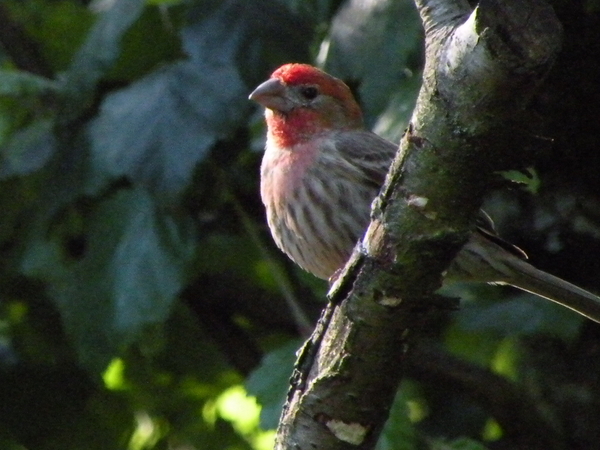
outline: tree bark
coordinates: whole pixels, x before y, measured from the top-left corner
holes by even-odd
[[[528,141],[527,129],[519,122],[528,100],[554,61],[561,43],[561,28],[551,8],[543,0],[482,0],[473,12],[465,0],[416,0],[426,33],[426,63],[418,101],[385,185],[373,205],[371,225],[342,273],[329,292],[330,304],[315,332],[301,352],[278,431],[276,449],[306,450],[311,449],[373,449],[386,419],[400,380],[405,374],[411,343],[432,320],[456,307],[455,301],[433,294],[441,285],[442,274],[470,234],[483,197],[496,171],[520,166],[523,147]]]

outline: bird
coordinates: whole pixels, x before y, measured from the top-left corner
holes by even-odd
[[[290,63],[277,68],[267,80],[254,89],[248,98],[264,107],[267,130],[265,150],[260,169],[260,195],[266,210],[267,223],[276,244],[287,256],[303,269],[322,279],[329,279],[345,265],[358,241],[363,237],[370,222],[371,204],[378,194],[399,146],[379,136],[365,127],[361,109],[350,89],[343,81],[309,64]],[[565,306],[600,324],[600,298],[584,289],[538,269],[529,263],[523,251],[503,240],[496,234],[486,214],[482,212],[479,225],[452,262],[443,279],[444,286],[461,280],[510,285]]]

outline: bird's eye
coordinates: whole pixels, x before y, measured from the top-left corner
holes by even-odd
[[[319,93],[317,88],[312,86],[308,86],[301,88],[300,92],[303,97],[308,100],[312,100],[317,97]]]

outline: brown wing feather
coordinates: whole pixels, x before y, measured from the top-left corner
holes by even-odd
[[[339,134],[336,138],[336,147],[340,155],[344,156],[346,160],[352,163],[355,167],[359,169],[363,176],[363,180],[374,186],[379,190],[382,186],[389,168],[398,149],[398,145],[384,139],[369,131],[363,130],[357,130],[353,132],[346,131]]]

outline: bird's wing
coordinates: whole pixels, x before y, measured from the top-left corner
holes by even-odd
[[[386,175],[398,149],[398,145],[384,139],[369,131],[363,130],[350,131],[340,132],[335,139],[335,144],[338,154],[355,167],[364,180],[378,189],[383,185]]]

